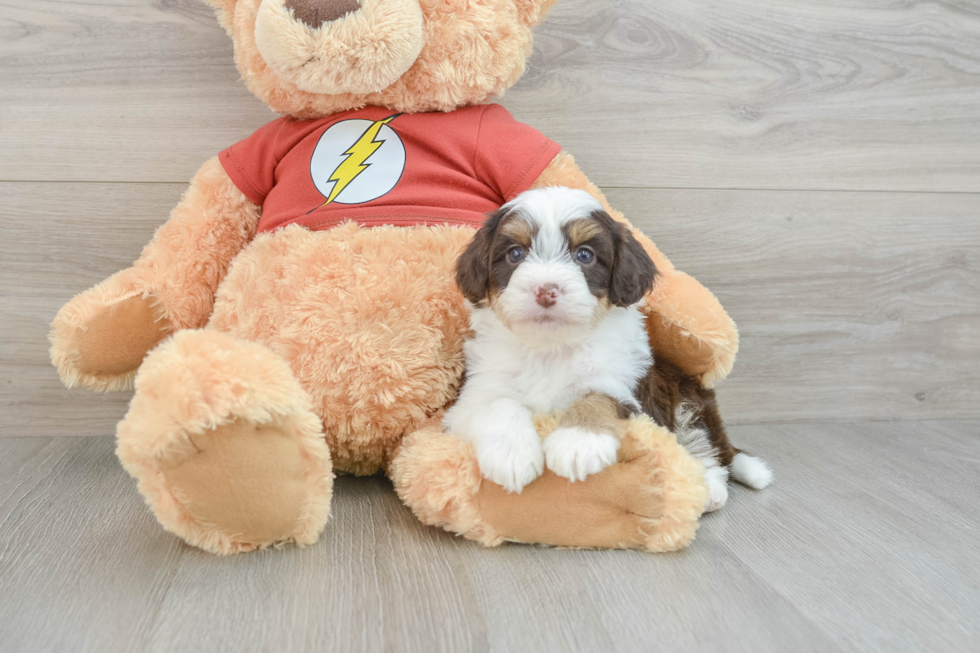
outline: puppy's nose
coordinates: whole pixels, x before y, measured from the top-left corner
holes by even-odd
[[[319,28],[323,23],[331,22],[348,14],[360,10],[360,0],[286,0],[285,6],[293,11],[294,18],[313,28]]]
[[[536,302],[543,307],[547,308],[552,306],[556,303],[559,293],[559,286],[554,283],[547,283],[540,286],[535,292]]]

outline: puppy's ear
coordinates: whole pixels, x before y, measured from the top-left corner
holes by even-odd
[[[489,291],[491,263],[490,257],[492,245],[498,225],[506,212],[503,208],[490,215],[484,224],[476,233],[473,239],[458,260],[456,268],[456,282],[463,294],[470,302],[477,304],[485,298]]]
[[[652,260],[641,245],[626,226],[614,220],[603,211],[601,221],[611,226],[616,244],[615,259],[610,280],[608,299],[616,306],[625,307],[640,301],[652,288],[657,271]]]

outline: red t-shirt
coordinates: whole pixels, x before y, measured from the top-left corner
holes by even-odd
[[[347,219],[366,225],[461,224],[479,226],[489,213],[530,187],[559,152],[560,147],[529,126],[518,122],[500,105],[492,104],[463,108],[449,113],[398,114],[385,108],[370,107],[303,122],[286,116],[271,122],[246,139],[221,152],[219,159],[232,181],[251,201],[263,206],[258,231],[269,231],[293,222],[313,230],[328,229]]]

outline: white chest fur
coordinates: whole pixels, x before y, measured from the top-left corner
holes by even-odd
[[[615,307],[595,327],[571,344],[530,344],[522,341],[503,325],[490,309],[475,309],[472,314],[472,325],[476,336],[465,345],[467,360],[467,394],[485,397],[507,397],[515,399],[533,412],[549,412],[566,407],[576,399],[589,392],[602,392],[626,403],[634,404],[633,390],[652,362],[643,316],[636,307],[623,308]]]

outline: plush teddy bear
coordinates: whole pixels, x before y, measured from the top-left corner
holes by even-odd
[[[560,147],[489,100],[519,79],[532,46],[532,30],[555,0],[210,0],[235,44],[235,61],[248,88],[282,116],[202,165],[179,204],[133,265],[74,298],[60,310],[51,328],[52,359],[66,384],[114,391],[135,382],[135,395],[118,431],[118,455],[163,526],[193,545],[218,553],[241,552],[287,542],[314,543],[328,519],[334,473],[389,473],[401,498],[424,520],[490,545],[509,540],[568,546],[678,548],[690,543],[706,498],[699,465],[678,446],[670,433],[642,417],[627,423],[619,462],[578,484],[547,472],[517,495],[481,478],[472,450],[438,428],[440,416],[456,395],[464,370],[462,346],[469,325],[463,298],[454,281],[454,265],[485,215],[524,190],[553,184],[583,189],[595,196],[617,220],[623,220]],[[737,330],[713,295],[692,278],[676,270],[647,238],[636,232],[660,273],[645,305],[652,348],[710,386],[730,372],[737,348]],[[554,416],[538,417],[542,437],[554,427]]]

